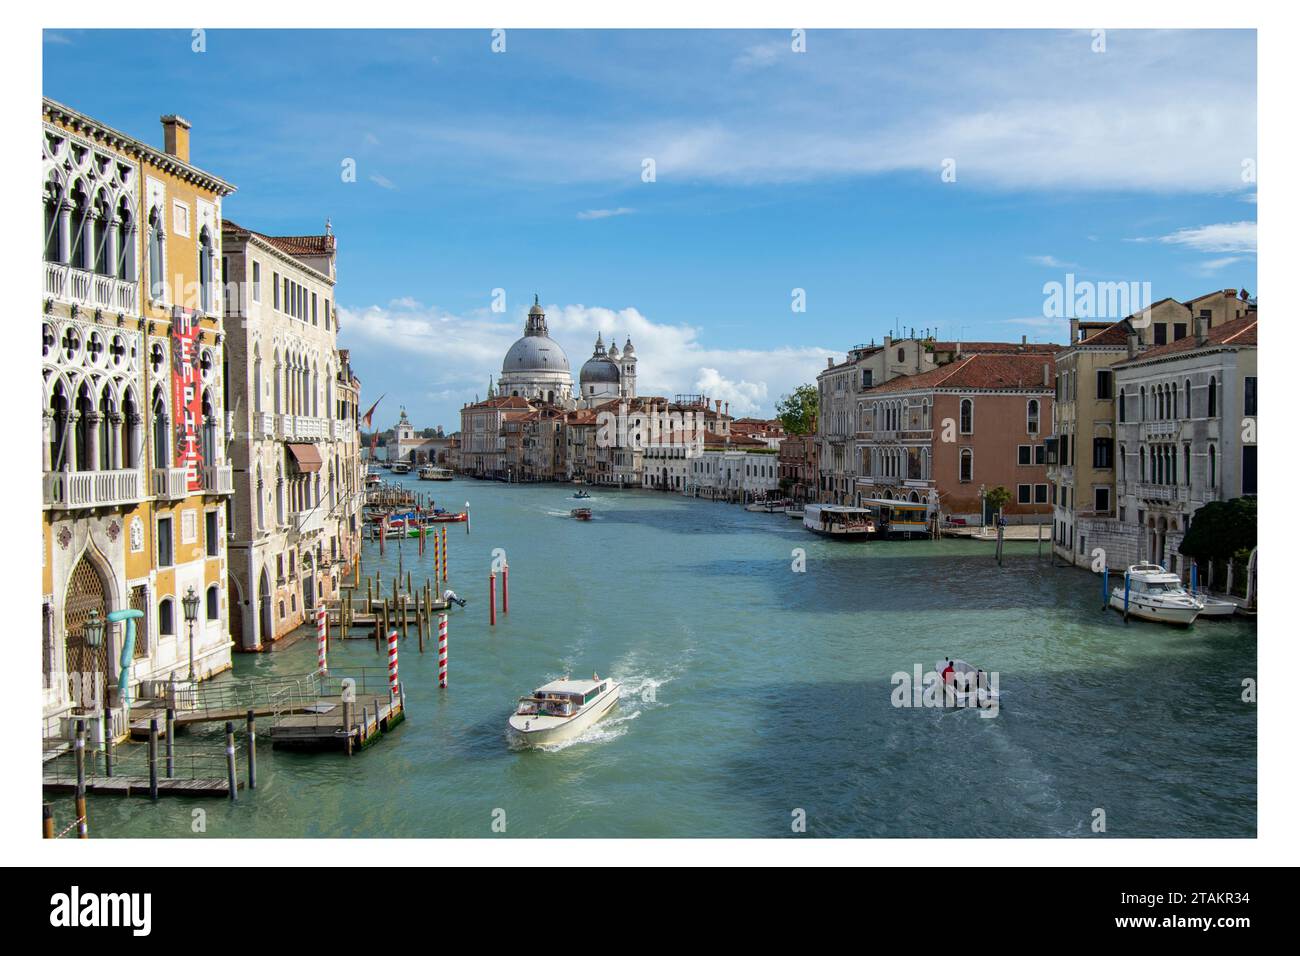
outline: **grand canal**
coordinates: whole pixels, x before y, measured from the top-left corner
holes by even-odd
[[[410,719],[376,746],[356,756],[290,754],[259,745],[259,788],[237,800],[90,798],[92,836],[191,836],[194,808],[206,810],[206,837],[558,837],[791,836],[793,813],[804,811],[807,836],[1204,837],[1254,836],[1256,828],[1256,712],[1241,699],[1242,680],[1256,676],[1256,632],[1250,623],[1200,623],[1188,631],[1135,622],[1101,610],[1097,576],[1038,559],[1034,543],[1009,545],[1004,567],[996,566],[991,546],[963,541],[850,544],[817,539],[786,517],[747,513],[742,508],[641,491],[596,491],[589,524],[570,520],[570,488],[456,481],[418,485],[449,507],[472,502],[472,533],[449,525],[451,586],[470,603],[450,616],[450,688],[437,689],[435,653],[418,654],[414,635],[402,644],[400,662]],[[516,698],[551,677],[595,672],[622,680],[626,691],[615,714],[578,741],[553,753],[508,750],[502,730]],[[892,706],[890,676],[947,655],[1000,674],[999,714]],[[309,639],[264,655],[236,657],[236,674],[303,673],[314,667],[315,645]],[[494,548],[505,548],[510,568],[511,611],[487,627],[487,577]],[[332,670],[383,663],[369,640],[334,642]],[[408,541],[402,560],[422,581],[426,565]],[[791,571],[794,548],[806,549],[806,572]],[[1096,808],[1105,810],[1105,836],[1091,831]],[[70,820],[70,800],[58,798],[56,814]],[[396,547],[384,559],[385,577],[396,567]],[[367,550],[366,571],[373,573],[379,557]]]

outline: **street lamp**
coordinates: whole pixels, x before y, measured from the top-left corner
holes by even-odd
[[[195,678],[194,659],[194,630],[198,615],[199,597],[191,584],[182,600],[184,617],[188,625],[189,633],[189,681],[193,682]]]
[[[89,618],[83,625],[83,640],[88,647],[99,648],[104,644],[105,624],[97,609],[91,609]]]

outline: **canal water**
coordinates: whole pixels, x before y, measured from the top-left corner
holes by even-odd
[[[263,725],[257,791],[240,791],[239,801],[92,797],[88,810],[93,836],[190,836],[201,807],[208,837],[773,837],[794,835],[801,821],[812,837],[1246,837],[1256,835],[1257,727],[1254,705],[1242,701],[1242,680],[1256,677],[1256,629],[1247,622],[1201,622],[1188,631],[1132,621],[1102,609],[1098,577],[1037,558],[1035,543],[1011,543],[999,568],[991,545],[967,541],[850,543],[815,538],[790,518],[654,492],[594,490],[591,523],[571,520],[571,487],[460,481],[432,484],[408,481],[450,508],[471,502],[472,530],[449,524],[451,585],[470,605],[450,614],[449,689],[439,691],[433,647],[420,656],[413,633],[399,653],[410,719],[357,757],[272,751]],[[624,682],[617,711],[573,744],[548,752],[510,750],[503,732],[516,698],[549,679],[597,673]],[[998,674],[1000,702],[992,719],[970,710],[894,706],[892,675],[958,657]],[[270,653],[236,657],[236,675],[305,673],[315,667],[315,641],[305,640]],[[487,578],[495,548],[505,549],[510,569],[510,613],[488,627]],[[334,642],[330,669],[384,665],[369,640]],[[406,541],[402,561],[422,581],[431,562]],[[385,581],[397,563],[392,544],[384,558]],[[70,800],[58,799],[58,820],[70,819]],[[806,570],[796,573],[794,548],[806,552]],[[367,544],[366,571],[380,560]]]

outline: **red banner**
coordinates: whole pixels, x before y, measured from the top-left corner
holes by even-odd
[[[195,491],[202,489],[201,469],[203,465],[199,439],[199,431],[202,413],[201,382],[198,359],[197,339],[200,331],[198,313],[177,308],[174,313],[172,340],[172,403],[175,419],[174,466],[186,468],[188,490]]]

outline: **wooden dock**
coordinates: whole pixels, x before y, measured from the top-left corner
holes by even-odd
[[[355,702],[345,704],[341,697],[322,700],[316,708],[282,716],[271,727],[270,736],[273,747],[313,750],[342,750],[350,754],[371,744],[383,734],[393,729],[405,719],[404,695],[357,694]]]
[[[230,793],[228,778],[172,778],[160,777],[157,782],[158,796],[213,797],[228,798]],[[98,775],[85,778],[86,792],[97,795],[132,796],[150,796],[150,783],[148,778]],[[75,793],[78,785],[75,780],[55,779],[43,781],[43,792],[56,794]],[[243,780],[237,782],[237,789],[244,789]]]

